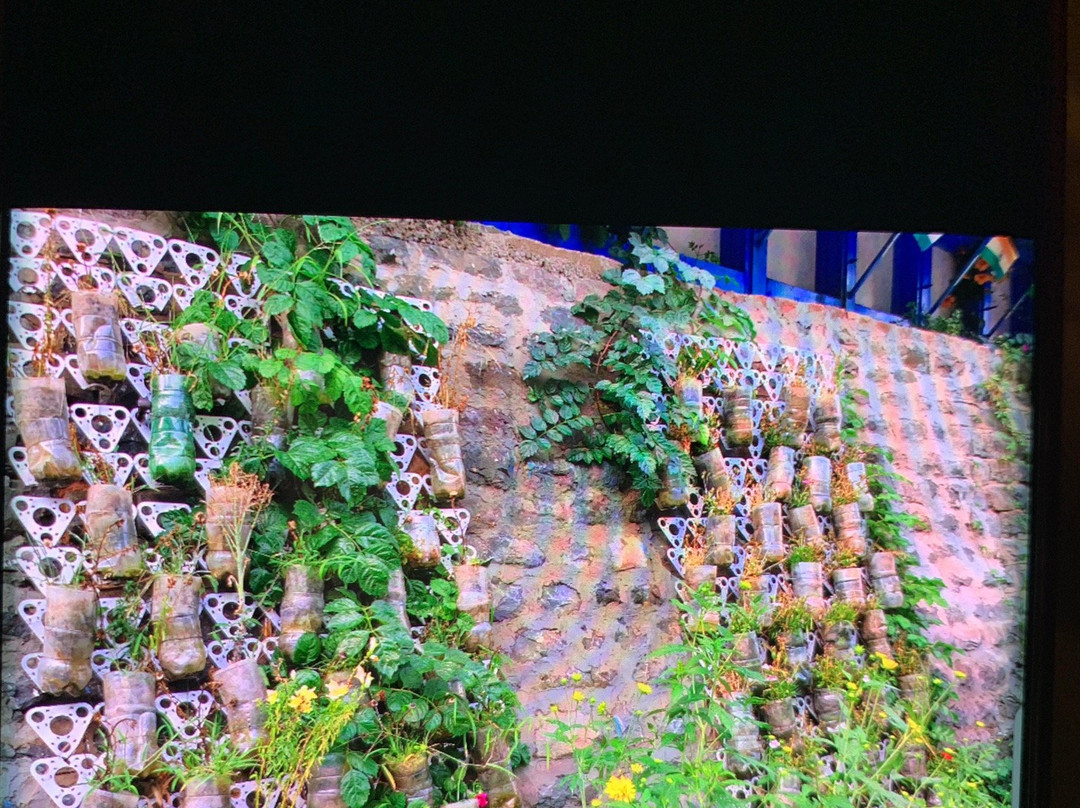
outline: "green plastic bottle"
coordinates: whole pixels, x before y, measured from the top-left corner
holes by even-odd
[[[152,393],[151,422],[151,433],[148,452],[150,473],[155,481],[175,484],[193,481],[195,472],[195,443],[192,425],[193,407],[188,387],[189,381],[187,376],[179,374],[162,374],[154,378]]]

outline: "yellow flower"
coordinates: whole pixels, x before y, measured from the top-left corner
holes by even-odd
[[[632,763],[630,767],[631,771],[636,774],[640,774],[644,772],[644,766],[639,763]]]
[[[652,687],[646,683],[637,682],[637,687],[640,693],[644,695],[650,695],[653,691]]]
[[[279,695],[277,689],[268,691],[266,698],[266,702],[271,705],[276,703]]]
[[[636,798],[637,792],[632,780],[628,777],[619,775],[614,775],[607,781],[604,794],[614,801],[619,802],[630,803]]]
[[[981,728],[985,728],[986,726],[985,722],[980,721],[976,721],[974,726]]]
[[[558,706],[555,704],[551,704],[550,707],[550,712],[553,714],[557,714],[559,710],[558,711]]]
[[[559,681],[560,685],[566,686],[565,685],[569,683],[567,677],[562,677]]]
[[[327,685],[327,695],[329,699],[336,700],[347,694],[349,691],[349,687],[346,683],[335,682]]]
[[[887,719],[888,717],[887,713],[884,711],[879,711],[878,716],[881,719]]]
[[[309,713],[312,709],[317,696],[316,692],[308,686],[304,685],[299,688],[289,699],[287,703],[290,708],[294,709],[303,714]]]
[[[602,800],[598,798],[594,798],[593,800],[592,798],[590,805],[594,807],[602,805]]]
[[[890,658],[882,656],[881,660],[881,664],[884,669],[889,671],[894,670],[898,667],[898,663]]]
[[[607,708],[606,702],[602,701],[597,705],[597,712],[600,716],[606,714]]]
[[[585,698],[584,694],[580,690],[575,690],[572,697],[575,702],[582,702]]]
[[[967,674],[962,671],[954,670],[953,673],[957,679],[962,680],[967,678]]]
[[[576,672],[571,675],[571,679],[575,682],[580,682],[583,677],[581,673]]]

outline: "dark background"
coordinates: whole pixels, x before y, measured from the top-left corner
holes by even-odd
[[[135,3],[4,3],[0,49],[0,206],[299,211],[419,218],[1009,234],[1036,239],[1036,314],[1035,451],[1025,745],[1024,805],[1076,808],[1077,730],[1078,611],[1075,600],[1079,399],[1076,257],[1065,285],[1065,1],[976,3],[873,5],[852,12],[779,9],[758,2],[730,12],[623,4],[596,11],[574,6],[426,4],[419,8],[371,1],[354,14],[326,6],[167,4],[163,11]],[[1070,31],[1080,30],[1075,0]]]

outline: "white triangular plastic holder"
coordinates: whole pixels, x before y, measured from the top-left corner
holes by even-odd
[[[224,304],[227,309],[241,319],[257,317],[261,311],[261,307],[260,303],[257,299],[238,295],[224,295]]]
[[[256,603],[252,595],[246,595],[244,608],[242,612],[237,608],[239,602],[237,593],[212,593],[203,596],[203,609],[210,615],[212,620],[224,633],[230,639],[245,639],[249,633],[250,621],[259,619],[256,615]],[[280,630],[280,620],[275,611],[268,609],[259,609],[260,614],[269,619],[275,630]]]
[[[100,456],[113,471],[112,485],[125,486],[134,469],[134,460],[129,454],[118,452],[101,452]],[[91,472],[87,471],[83,474],[86,482],[92,484],[95,480]]]
[[[14,377],[29,377],[34,375],[33,368],[34,355],[32,350],[8,346],[8,353],[9,368]],[[47,358],[46,370],[48,377],[59,378],[65,370],[65,363],[61,357],[53,355]]]
[[[131,412],[122,406],[114,405],[98,405],[82,403],[75,403],[70,408],[71,417],[81,432],[94,446],[98,451],[109,452],[115,451],[121,439],[130,425],[132,418]]]
[[[52,226],[52,218],[45,213],[19,210],[11,210],[10,242],[12,251],[23,259],[31,259],[36,257],[47,242],[51,234]]]
[[[92,705],[84,702],[33,707],[25,713],[26,722],[55,754],[69,760],[81,743],[95,715],[95,710]],[[71,725],[67,732],[56,732],[53,728],[53,723],[58,719],[63,719]]]
[[[128,362],[127,367],[127,378],[128,382],[131,386],[141,397],[149,400],[151,396],[149,384],[150,384],[151,366],[145,364]]]
[[[137,343],[143,341],[145,333],[165,334],[168,330],[168,326],[162,323],[135,318],[121,318],[120,323],[122,333],[132,347]]]
[[[139,453],[133,456],[133,465],[138,476],[146,486],[157,491],[160,487],[152,478],[149,471],[149,459],[147,453]]]
[[[18,605],[17,610],[21,618],[38,640],[43,643],[44,641],[44,634],[43,619],[46,602],[44,598],[38,599],[32,598],[21,601]]]
[[[161,235],[125,228],[116,228],[112,234],[113,240],[134,272],[143,275],[150,275],[157,268],[168,249],[167,242]]]
[[[247,411],[250,415],[252,406],[251,401],[251,393],[247,390],[234,390],[234,396]]]
[[[53,264],[53,270],[55,274],[69,291],[75,291],[85,286],[82,282],[85,277],[90,277],[93,281],[93,288],[103,292],[113,291],[116,287],[116,275],[112,269],[96,265],[86,265],[78,262],[66,261],[61,261]]]
[[[24,485],[31,487],[37,485],[36,479],[29,471],[28,457],[25,448],[20,446],[13,446],[8,451],[8,455],[10,464],[17,474]]]
[[[260,781],[246,781],[233,784],[230,789],[230,808],[248,808],[252,804],[252,795],[258,791],[262,794],[257,804],[262,808],[277,808],[282,795],[282,788],[280,784],[268,779]],[[288,801],[288,805],[298,808],[306,808],[306,799],[298,795]]]
[[[191,306],[194,296],[196,290],[194,290],[186,284],[177,282],[172,284],[172,298],[176,305],[178,311],[183,311]]]
[[[77,754],[65,759],[61,757],[51,757],[36,759],[31,765],[31,773],[37,783],[58,808],[77,808],[90,790],[90,782],[96,771],[103,766],[101,757],[88,754]],[[59,774],[73,769],[76,774],[76,785],[62,786],[57,780]]]
[[[197,743],[200,736],[200,729],[216,706],[212,693],[204,690],[165,693],[156,699],[155,706],[159,714],[165,718],[183,744]]]
[[[229,263],[224,270],[237,294],[243,297],[254,298],[261,286],[261,282],[258,277],[257,272],[251,272],[251,279],[247,283],[239,278],[242,267],[250,261],[250,256],[234,253],[231,257]]]
[[[172,284],[160,278],[143,276],[133,273],[124,273],[117,278],[117,286],[134,309],[147,309],[158,312],[164,311],[172,297],[173,291]]]
[[[95,265],[107,248],[112,238],[111,231],[105,226],[94,221],[65,216],[57,216],[52,225],[77,261],[87,265]]]
[[[222,461],[206,458],[196,458],[195,462],[196,466],[194,477],[196,481],[208,496],[211,483],[211,475],[221,469],[222,465]]]
[[[68,499],[32,496],[14,496],[11,501],[12,510],[32,539],[46,546],[50,546],[61,539],[76,515],[76,504]]]
[[[437,368],[419,365],[413,365],[412,370],[412,383],[418,400],[429,404],[433,402],[440,386],[440,376]]]
[[[41,687],[39,666],[43,653],[39,652],[34,652],[23,655],[20,661],[21,667],[26,675],[34,685],[37,690],[41,692]]]
[[[25,294],[44,294],[51,284],[53,273],[51,265],[42,258],[12,258],[9,276],[9,285],[12,291]]]
[[[138,519],[155,539],[167,531],[160,523],[161,516],[167,513],[175,511],[191,512],[191,506],[180,503],[144,501],[136,505],[136,515]]]
[[[238,430],[238,425],[235,419],[225,416],[205,416],[201,415],[196,417],[193,431],[196,444],[208,458],[220,461],[226,454]]]
[[[148,571],[153,574],[160,573],[164,567],[161,559],[156,550],[149,548],[143,550],[143,561]],[[194,556],[189,555],[183,562],[181,567],[184,574],[193,574],[200,569],[205,570],[206,568],[203,562],[203,551],[199,550]]]
[[[168,240],[167,252],[177,269],[188,285],[194,291],[202,288],[217,269],[219,264],[219,256],[215,251],[205,247],[176,239]]]
[[[452,545],[460,545],[464,540],[471,518],[470,512],[463,508],[454,508],[450,509],[439,509],[443,518],[435,520],[438,530],[443,540]]]
[[[15,555],[17,563],[40,594],[45,594],[44,588],[46,584],[71,584],[76,573],[83,564],[83,556],[79,549],[69,546],[60,546],[52,548],[28,546],[17,548]],[[56,574],[49,574],[41,568],[43,564],[54,569]]]
[[[417,440],[414,436],[402,433],[399,433],[395,438],[395,447],[390,456],[399,470],[403,472],[408,468],[417,449]]]
[[[85,390],[88,386],[88,382],[82,373],[80,368],[77,354],[69,354],[64,357],[64,368],[70,377],[75,381],[79,388]]]
[[[46,335],[46,319],[51,317],[52,326],[54,330],[61,326],[74,336],[74,332],[70,320],[70,309],[62,309],[50,308],[45,305],[8,300],[8,319],[9,331],[24,348],[31,351],[44,342]]]
[[[206,644],[207,655],[216,668],[221,669],[229,665],[229,656],[238,649],[244,658],[259,659],[264,651],[260,640],[254,637],[248,637],[241,639],[228,638],[221,640],[212,640]]]
[[[386,492],[396,503],[400,512],[400,518],[404,519],[413,508],[423,488],[423,479],[420,474],[399,471],[392,475],[386,487]]]
[[[140,410],[135,408],[132,412],[132,424],[144,442],[149,443],[151,436],[151,428],[150,423],[151,409]]]

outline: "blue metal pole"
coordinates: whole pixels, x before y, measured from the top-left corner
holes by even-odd
[[[1002,316],[998,321],[988,332],[983,335],[987,339],[993,336],[993,335],[1008,318],[1012,316],[1015,312],[1031,293],[1034,286],[1029,286],[1028,288],[1012,306],[1005,315]]]
[[[930,308],[925,313],[928,317],[932,315],[944,301],[955,289],[964,278],[979,258],[984,249],[991,240],[987,237],[973,254],[964,268],[958,275],[946,290]]]
[[[901,234],[894,232],[872,260],[863,274],[847,292],[847,299],[853,299],[865,281],[876,267],[884,256],[894,245]]]

